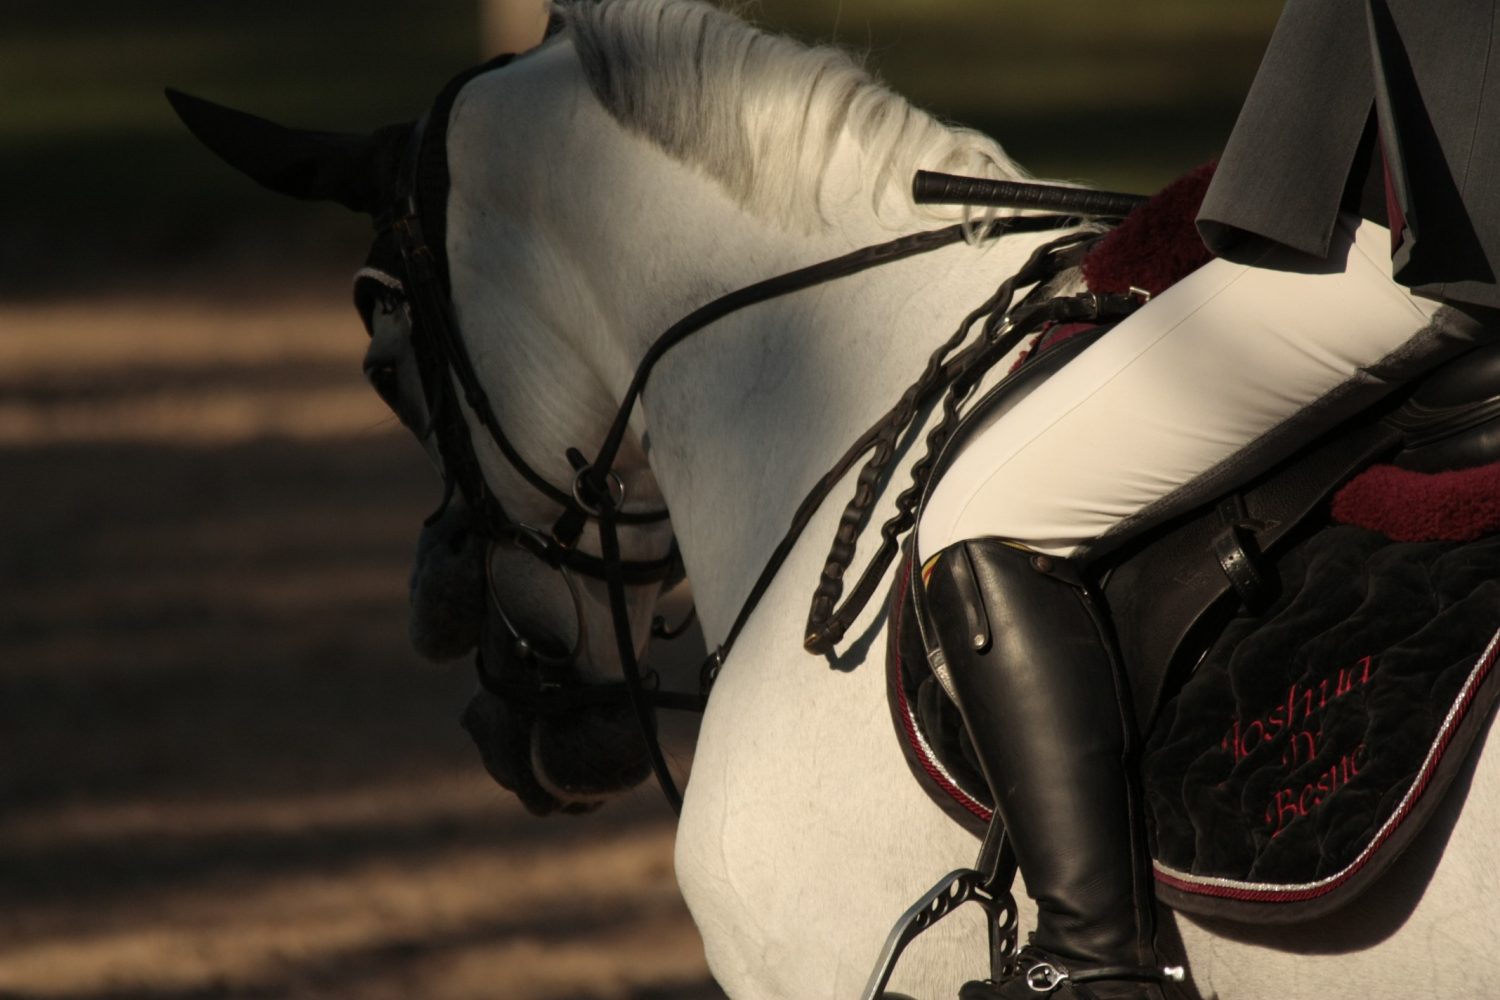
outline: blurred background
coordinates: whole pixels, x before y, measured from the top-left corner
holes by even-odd
[[[419,523],[439,494],[423,456],[364,386],[358,369],[365,338],[349,302],[349,276],[364,256],[369,224],[336,208],[279,200],[218,164],[179,128],[160,93],[167,84],[301,127],[358,130],[416,117],[447,78],[492,51],[496,15],[477,0],[398,4],[264,0],[254,4],[0,0],[0,998],[470,998],[700,1000],[717,996],[671,876],[671,819],[650,788],[587,818],[531,819],[486,778],[456,720],[472,684],[466,667],[427,668],[406,647],[406,580]],[[1147,193],[1217,153],[1280,8],[1278,0],[770,0],[735,7],[760,24],[851,49],[899,91],[941,116],[989,131],[1034,173]]]

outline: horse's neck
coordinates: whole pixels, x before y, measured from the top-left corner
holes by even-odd
[[[956,329],[963,315],[990,295],[1037,240],[1026,237],[1025,245],[986,251],[963,244],[758,305],[712,326],[676,349],[653,375],[645,400],[651,465],[666,497],[708,638],[721,639],[803,496],[855,439],[892,405],[921,370],[931,352]],[[871,224],[863,202],[856,217],[819,238],[779,233],[769,254],[764,243],[731,270],[713,273],[716,287],[727,290],[897,235]],[[834,493],[815,532],[826,536],[828,517],[847,500],[847,485]],[[932,228],[933,223],[916,221],[910,229]]]
[[[565,477],[564,446],[593,447],[645,350],[660,332],[698,306],[747,284],[937,223],[915,217],[899,229],[873,215],[870,177],[877,171],[854,140],[844,138],[834,151],[822,200],[825,217],[812,233],[791,230],[746,211],[719,184],[618,125],[594,99],[566,45],[535,52],[515,71],[481,78],[465,90],[453,114],[462,144],[449,144],[455,184],[449,214],[456,300],[471,310],[461,319],[483,377],[511,388],[496,403],[503,425],[537,427],[535,438],[518,444],[550,477]],[[667,502],[708,635],[721,637],[804,492],[920,371],[927,355],[1016,267],[1039,238],[1019,237],[987,251],[962,244],[748,308],[694,335],[670,352],[652,375],[635,426]],[[510,474],[501,461],[490,462],[500,477]],[[626,452],[625,467],[642,456]]]
[[[450,120],[449,161],[453,182],[448,205],[448,247],[458,319],[482,382],[506,388],[490,398],[503,427],[521,429],[513,444],[547,478],[563,483],[573,474],[562,457],[569,446],[589,452],[601,441],[638,361],[653,338],[687,311],[758,275],[774,273],[792,256],[791,238],[746,215],[713,182],[622,127],[593,98],[569,45],[554,42],[500,73],[482,75],[460,92]],[[628,439],[615,469],[627,477],[628,505],[656,506],[638,435]],[[481,435],[476,435],[488,473],[503,491],[509,482],[520,506],[537,500]]]
[[[702,330],[668,353],[651,377],[643,404],[649,461],[669,506],[707,637],[721,640],[805,493],[920,372],[929,354],[955,330],[962,317],[1014,271],[1040,238],[1027,236],[1001,247],[979,248],[961,244],[755,305]],[[653,243],[621,245],[618,260],[648,259],[652,275],[643,282],[634,268],[616,268],[614,301],[629,302],[635,317],[621,332],[633,362],[656,334],[696,307],[736,288],[938,223],[916,217],[899,230],[875,218],[859,151],[846,142],[835,156],[830,174],[830,223],[813,233],[793,232],[749,216],[713,185],[674,164],[652,213],[659,228]]]
[[[677,845],[676,870],[716,973],[731,994],[753,996],[855,996],[888,924],[940,874],[970,860],[975,845],[958,825],[931,825],[942,816],[913,785],[897,783],[905,768],[884,724],[883,673],[873,662],[853,671],[831,670],[799,651],[802,627],[819,564],[852,487],[852,473],[819,512],[750,619],[715,688],[696,751]],[[1020,265],[1035,238],[985,251],[962,244],[753,307],[686,341],[659,366],[645,397],[650,463],[667,499],[706,638],[712,647],[722,640],[806,492],[918,374],[930,353]],[[839,238],[779,235],[775,257],[718,279],[727,289],[895,235],[855,218]],[[949,987],[964,941],[945,935],[922,942],[923,956],[938,956],[939,981]],[[841,652],[841,665],[853,666],[870,648],[872,608],[857,623]],[[878,525],[908,477],[904,467],[896,472],[874,516]],[[859,900],[860,912],[806,905],[810,899]],[[782,955],[786,965],[767,974],[766,953]],[[872,881],[883,888],[871,906],[864,886]],[[818,949],[791,944],[791,938],[820,941]],[[795,984],[782,992],[766,982]]]

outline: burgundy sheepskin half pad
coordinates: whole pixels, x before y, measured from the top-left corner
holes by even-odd
[[[1095,293],[1126,293],[1135,287],[1156,296],[1213,258],[1197,233],[1195,219],[1217,162],[1208,163],[1178,178],[1129,215],[1088,253],[1081,265],[1087,287]]]
[[[1332,515],[1339,523],[1359,526],[1398,541],[1469,541],[1500,531],[1500,463],[1475,468],[1432,473],[1415,472],[1390,465],[1375,465],[1356,476],[1337,493],[1332,504]]]
[[[1101,294],[1142,290],[1156,296],[1213,258],[1196,231],[1195,218],[1217,163],[1212,161],[1177,179],[1133,211],[1088,252],[1080,266],[1088,290]],[[1017,370],[1029,357],[1055,347],[1071,337],[1096,328],[1094,323],[1072,323],[1046,327],[1016,359],[1010,370]]]

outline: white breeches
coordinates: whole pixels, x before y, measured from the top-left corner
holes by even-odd
[[[1157,297],[1100,339],[1008,412],[974,433],[930,496],[919,526],[918,551],[924,561],[955,541],[982,536],[999,536],[1063,558],[1224,461],[1397,349],[1425,327],[1440,303],[1416,297],[1390,278],[1390,234],[1385,228],[1347,216],[1340,219],[1328,265],[1320,272],[1275,269],[1269,259],[1254,267],[1215,259]]]

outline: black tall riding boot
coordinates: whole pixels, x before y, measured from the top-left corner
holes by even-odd
[[[962,542],[939,552],[927,570],[927,613],[950,672],[963,715],[1028,890],[1038,906],[1037,924],[1014,977],[998,984],[969,984],[962,1000],[1043,996],[1105,1000],[1160,1000],[1162,976],[1156,960],[1150,876],[1134,778],[1134,722],[1106,624],[1072,564],[991,538]]]

